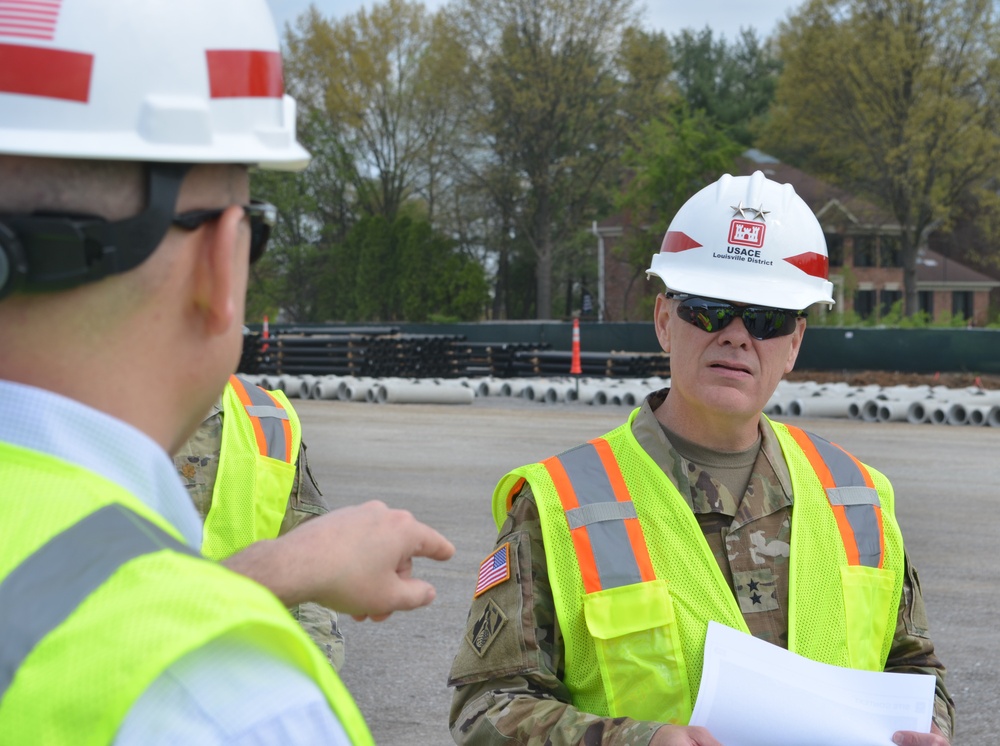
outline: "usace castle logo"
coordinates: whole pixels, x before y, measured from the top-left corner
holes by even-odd
[[[731,207],[734,211],[734,218],[731,222],[728,242],[735,245],[759,248],[763,246],[766,227],[764,222],[769,211],[763,210],[763,205],[759,208],[745,207],[741,201],[738,205]]]
[[[763,246],[765,231],[765,225],[762,223],[756,223],[735,219],[731,223],[730,231],[728,241],[733,244],[758,248]]]

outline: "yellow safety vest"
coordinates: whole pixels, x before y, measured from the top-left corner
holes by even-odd
[[[519,468],[501,479],[493,495],[493,512],[498,528],[505,519],[510,501],[527,479],[538,505],[557,619],[565,642],[565,682],[577,708],[598,715],[687,724],[700,683],[704,641],[710,619],[748,633],[746,622],[690,507],[631,433],[637,409],[625,424],[606,435],[539,463]],[[882,670],[892,642],[904,575],[902,538],[894,516],[893,490],[885,477],[821,438],[768,420],[780,443],[792,477],[793,495],[789,589],[788,649],[819,662],[867,670]]]
[[[307,674],[320,687],[354,744],[374,744],[353,699],[320,652],[274,596],[259,585],[197,555],[166,520],[122,487],[88,470],[40,452],[0,442],[0,726],[0,742],[16,744],[104,745],[112,742],[127,712],[153,681],[183,656],[226,634],[236,632]]]
[[[207,558],[220,560],[240,551],[257,540],[277,538],[294,481],[301,436],[300,420],[283,392],[265,390],[234,374],[227,384],[222,397],[223,420],[222,437],[217,477],[213,489],[212,503],[204,523],[202,552]]]

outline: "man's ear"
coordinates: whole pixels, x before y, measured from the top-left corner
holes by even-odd
[[[670,351],[670,343],[669,320],[671,315],[670,302],[664,293],[659,293],[656,298],[654,314],[654,323],[657,337],[663,351],[669,353]]]
[[[785,367],[784,372],[789,374],[793,369],[800,349],[807,323],[804,318],[796,319],[796,328],[791,337],[791,345]]]
[[[240,206],[231,206],[216,220],[206,223],[197,230],[195,236],[198,254],[194,258],[196,297],[196,303],[208,333],[216,335],[228,332],[235,320],[237,307],[235,289],[248,261],[246,241],[242,224],[244,213]]]

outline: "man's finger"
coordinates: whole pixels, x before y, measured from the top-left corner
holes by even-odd
[[[450,559],[455,553],[455,548],[453,544],[441,534],[428,526],[421,524],[424,530],[418,541],[414,556],[418,556],[427,557],[435,560],[442,561]]]

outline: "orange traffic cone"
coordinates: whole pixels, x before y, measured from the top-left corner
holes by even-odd
[[[572,351],[570,375],[581,375],[582,371],[580,353],[580,338],[579,319],[574,317],[573,322],[572,345]]]

